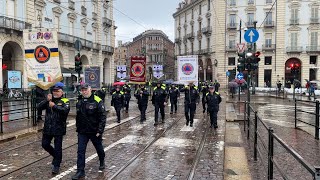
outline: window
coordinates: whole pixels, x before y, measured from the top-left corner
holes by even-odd
[[[81,27],[82,31],[82,38],[86,39],[86,27],[84,26]]]
[[[201,46],[201,41],[200,39],[198,45],[199,45],[199,49],[200,51],[202,47]]]
[[[8,0],[7,3],[7,13],[8,17],[15,17],[15,0]]]
[[[318,7],[312,7],[311,10],[311,18],[317,19],[319,15],[319,12]]]
[[[297,41],[298,37],[298,33],[296,32],[292,33],[291,34],[291,47],[297,47],[298,41],[297,43],[298,39]]]
[[[235,37],[234,36],[230,36],[229,39],[229,49],[234,49],[235,47]]]
[[[236,0],[229,0],[229,5],[231,6],[235,6],[236,4]]]
[[[272,56],[265,56],[265,65],[271,65],[272,63]]]
[[[231,66],[235,65],[235,57],[228,57],[228,65]]]
[[[247,17],[248,23],[249,24],[253,24],[254,20],[254,14],[252,13],[248,13]]]
[[[250,5],[254,4],[254,0],[248,0],[248,5]]]
[[[267,23],[265,24],[271,25],[272,23],[272,12],[266,12],[266,17],[267,17],[265,21]]]
[[[209,3],[211,3],[210,0],[208,0],[208,12],[210,9],[211,4]]]
[[[267,38],[266,40],[265,38],[265,47],[267,48],[271,48],[272,46],[272,39]]]
[[[264,72],[264,82],[267,84],[264,84],[268,87],[271,87],[271,82],[272,70],[269,69],[265,69]]]
[[[317,62],[317,56],[310,56],[310,64],[316,64]]]
[[[230,14],[229,18],[230,26],[234,27],[236,22],[236,15],[234,14]]]
[[[318,44],[318,32],[311,32],[311,44],[309,44],[313,47],[317,48]]]
[[[210,46],[210,38],[207,38],[207,47],[209,50]]]
[[[271,4],[272,2],[272,0],[266,0],[266,4]]]
[[[58,32],[60,29],[60,17],[59,16],[55,16],[54,22],[54,26]]]
[[[194,19],[194,10],[192,8],[191,13],[191,18]]]
[[[294,24],[298,24],[298,9],[291,9],[291,22],[289,23]]]
[[[199,8],[199,15],[201,15],[201,8],[202,8],[200,3]]]
[[[72,35],[74,34],[74,22],[70,21],[69,22],[69,34]]]

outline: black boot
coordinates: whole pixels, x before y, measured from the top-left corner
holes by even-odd
[[[58,174],[59,172],[59,167],[57,166],[52,166],[52,174]]]
[[[77,180],[81,178],[85,177],[85,172],[83,171],[77,171],[75,175],[72,176],[72,180]]]
[[[104,170],[105,168],[105,162],[103,161],[101,162],[100,163],[99,170]]]

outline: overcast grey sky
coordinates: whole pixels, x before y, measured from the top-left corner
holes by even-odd
[[[132,38],[143,32],[148,29],[159,29],[169,36],[169,37],[173,42],[174,34],[174,20],[172,16],[179,4],[183,0],[114,0],[114,15],[115,23],[118,28],[116,30],[116,46],[118,40],[122,40],[124,42],[132,41]],[[134,22],[133,20],[137,21],[138,23]]]

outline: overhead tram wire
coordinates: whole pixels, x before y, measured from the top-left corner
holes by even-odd
[[[274,6],[277,1],[278,0],[275,0],[272,6],[266,15],[266,16],[261,24],[258,29],[260,29],[265,21],[272,10]]]

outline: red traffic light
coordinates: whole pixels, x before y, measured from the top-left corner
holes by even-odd
[[[294,64],[290,64],[290,67],[293,68],[294,66]]]
[[[8,67],[6,64],[2,64],[2,70],[6,70]]]

